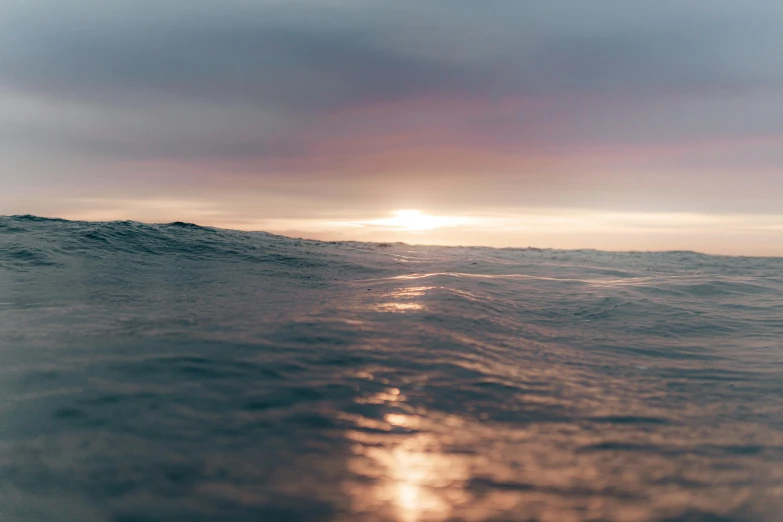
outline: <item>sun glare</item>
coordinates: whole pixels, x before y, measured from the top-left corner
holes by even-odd
[[[437,216],[424,213],[418,210],[409,210],[398,210],[393,212],[393,217],[365,222],[365,224],[386,227],[415,231],[418,230],[431,230],[444,227],[458,225],[464,223],[464,219],[455,217]]]

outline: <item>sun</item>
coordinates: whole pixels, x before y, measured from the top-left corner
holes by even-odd
[[[431,230],[444,227],[457,225],[461,224],[463,220],[457,217],[439,216],[424,213],[420,210],[406,209],[402,209],[392,212],[393,217],[389,218],[370,221],[367,224],[378,226],[414,231]]]

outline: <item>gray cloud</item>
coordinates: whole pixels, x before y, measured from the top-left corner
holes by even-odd
[[[437,93],[472,96],[556,93],[611,94],[704,89],[731,89],[775,85],[783,79],[777,51],[783,40],[772,18],[783,15],[778,3],[757,1],[735,8],[722,1],[669,2],[571,1],[407,2],[249,2],[238,0],[214,2],[121,3],[78,1],[65,4],[53,1],[24,4],[4,14],[0,81],[9,87],[84,102],[134,103],[160,99],[194,98],[207,103],[242,103],[284,106],[294,110],[329,109],[368,100],[394,100],[418,94]]]
[[[149,103],[161,99],[195,99],[205,103],[283,106],[298,111],[337,107],[371,99],[394,99],[429,90],[442,90],[453,84],[470,81],[467,72],[425,57],[397,51],[374,36],[372,27],[355,27],[351,25],[320,26],[305,15],[301,20],[284,11],[277,5],[270,5],[268,15],[263,11],[247,14],[228,3],[215,5],[214,11],[183,10],[181,17],[159,18],[157,10],[130,20],[115,15],[111,7],[97,6],[89,19],[81,19],[73,13],[55,25],[47,18],[22,30],[9,28],[4,56],[0,58],[3,82],[9,87],[82,102]]]

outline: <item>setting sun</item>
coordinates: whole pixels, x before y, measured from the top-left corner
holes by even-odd
[[[363,224],[407,230],[430,230],[444,227],[460,225],[466,223],[467,219],[459,217],[439,216],[427,214],[418,210],[408,209],[393,211],[392,213],[394,217],[364,222]]]

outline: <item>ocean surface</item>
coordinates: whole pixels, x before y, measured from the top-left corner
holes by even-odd
[[[24,216],[0,218],[0,518],[3,522],[424,521],[783,521],[783,259],[704,256],[693,252],[641,253],[419,246],[297,240],[273,235],[206,228],[184,223],[150,225],[133,222],[87,223]]]

